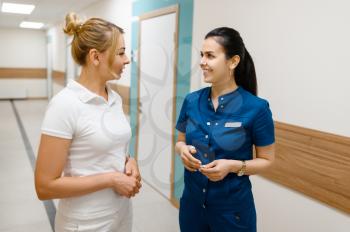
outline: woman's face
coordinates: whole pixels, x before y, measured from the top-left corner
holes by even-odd
[[[120,79],[122,73],[125,67],[125,65],[130,63],[130,61],[126,54],[125,53],[125,45],[124,38],[121,34],[118,43],[114,61],[112,66],[112,70],[117,76],[114,78],[119,79]]]
[[[113,66],[109,66],[109,56],[111,51],[107,50],[103,55],[103,72],[108,76],[109,76],[108,80],[115,79],[120,79],[124,68],[125,68],[125,65],[130,63],[129,59],[125,53],[125,45],[124,38],[121,34],[120,37],[118,41],[117,48],[112,65]]]
[[[229,81],[232,77],[230,75],[229,61],[226,58],[224,48],[211,37],[205,39],[202,46],[201,55],[201,61],[200,66],[203,71],[204,82],[208,83],[217,84]]]

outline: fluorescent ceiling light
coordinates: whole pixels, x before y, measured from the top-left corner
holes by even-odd
[[[21,21],[20,27],[23,28],[39,29],[43,27],[44,25],[43,23],[37,22],[31,22],[23,21],[22,23]]]
[[[2,5],[1,11],[7,13],[27,14],[31,14],[35,7],[35,5],[26,4],[22,4],[8,3],[4,2]]]

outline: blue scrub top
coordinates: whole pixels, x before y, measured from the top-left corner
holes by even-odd
[[[211,98],[211,87],[207,87],[187,95],[185,99],[177,122],[176,129],[186,134],[186,145],[193,145],[198,152],[193,156],[201,161],[203,165],[217,159],[249,160],[253,159],[253,145],[260,146],[266,146],[274,143],[274,126],[271,112],[267,101],[254,95],[240,87],[233,91],[218,98],[219,104],[215,112]],[[255,205],[254,204],[249,177],[246,175],[238,177],[236,173],[230,173],[221,181],[213,182],[198,171],[192,172],[185,169],[185,186],[183,197],[187,197],[200,204],[204,207],[208,206],[218,208],[235,208],[240,209]]]

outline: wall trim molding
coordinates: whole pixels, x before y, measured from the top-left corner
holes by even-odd
[[[46,79],[47,77],[47,69],[45,68],[0,68],[0,80],[3,79]],[[52,74],[53,80],[56,84],[63,86],[65,85],[65,72],[61,71],[53,70]]]
[[[0,68],[0,78],[3,79],[15,78],[26,79],[45,79],[47,75],[46,70],[46,68],[6,68],[2,67],[4,68]]]
[[[261,176],[283,185],[306,195],[347,213],[350,213],[350,138],[325,132],[314,130],[279,122],[275,122],[276,142],[276,158],[273,167]]]
[[[52,77],[54,82],[59,85],[64,86],[65,86],[65,74],[66,76],[65,72],[54,70],[52,72]]]

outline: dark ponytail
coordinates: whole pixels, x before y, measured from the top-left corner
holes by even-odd
[[[246,49],[245,49],[243,58],[238,65],[235,70],[235,80],[237,85],[241,86],[248,91],[255,95],[257,95],[257,82],[254,64],[252,58]]]
[[[215,37],[214,39],[224,48],[227,60],[236,55],[240,56],[240,61],[238,65],[235,69],[234,73],[236,84],[242,87],[254,95],[257,95],[257,82],[254,64],[252,58],[248,52],[239,33],[235,30],[231,28],[225,27],[221,27],[213,30],[208,33],[205,37],[205,39],[211,37]]]

